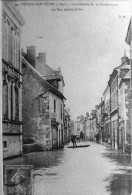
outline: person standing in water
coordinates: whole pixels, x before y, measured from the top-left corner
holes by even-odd
[[[77,147],[76,142],[76,136],[73,135],[71,138],[71,140],[73,144],[73,148]]]

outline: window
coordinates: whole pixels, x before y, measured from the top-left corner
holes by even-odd
[[[8,60],[8,24],[6,19],[4,16],[3,29],[3,58],[6,60]]]
[[[3,148],[7,148],[7,141],[3,141]]]
[[[54,100],[54,113],[56,113],[56,100]]]
[[[18,30],[11,26],[10,22],[8,20],[5,16],[3,16],[2,27],[2,54],[3,58],[9,62],[10,63],[17,68],[19,68],[20,62],[20,38]]]
[[[9,47],[13,48],[10,50],[12,51],[11,56],[11,61],[12,65],[16,67],[17,68],[19,68],[20,58],[20,43],[19,36],[18,32],[14,29],[12,27],[11,34],[11,40],[10,38],[11,46]]]
[[[11,27],[9,23],[8,24],[8,62],[11,63],[12,61],[12,40]]]
[[[12,51],[13,49],[12,56],[12,63],[14,67],[15,65],[15,30],[13,28],[12,33]]]
[[[19,120],[19,90],[16,86],[15,89],[15,120]]]
[[[9,82],[8,85],[8,119],[12,120],[11,119],[11,114],[12,104],[11,99],[12,101],[11,94],[12,96],[11,91],[11,82]]]
[[[63,113],[62,110],[62,103],[61,105],[61,120],[62,118]]]
[[[3,117],[4,119],[8,119],[8,85],[4,80],[3,82]]]
[[[11,108],[11,120],[13,120],[13,85],[11,85],[11,95],[10,93],[11,97],[10,95],[11,99],[10,103],[11,105],[10,104]]]

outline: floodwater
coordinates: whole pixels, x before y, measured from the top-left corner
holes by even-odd
[[[130,156],[120,151],[113,150],[109,147],[99,144],[92,142],[86,142],[91,146],[84,148],[67,148],[67,145],[63,150],[40,152],[36,152],[24,155],[23,157],[15,158],[11,160],[6,160],[3,164],[32,164],[34,168],[33,175],[33,181],[34,195],[131,195],[131,184],[132,173],[131,160]]]

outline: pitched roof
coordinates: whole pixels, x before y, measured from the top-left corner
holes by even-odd
[[[123,79],[130,79],[131,75],[130,73],[132,72],[129,70]]]
[[[44,79],[42,74],[31,65],[22,55],[22,60],[23,60],[25,64],[26,62],[26,64],[30,70],[31,70],[44,82],[45,82],[46,85],[49,86],[49,90],[47,91],[50,91],[55,94],[62,97],[64,99],[66,99],[60,91],[58,90],[52,85]]]

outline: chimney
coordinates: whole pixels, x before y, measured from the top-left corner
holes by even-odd
[[[121,59],[121,64],[123,64],[129,61],[129,59],[126,55],[126,50],[124,50],[124,55]]]
[[[34,46],[28,46],[27,49],[27,60],[35,69],[36,63],[36,47]]]
[[[46,64],[46,53],[38,53],[38,55],[37,59],[39,63],[43,63]]]

